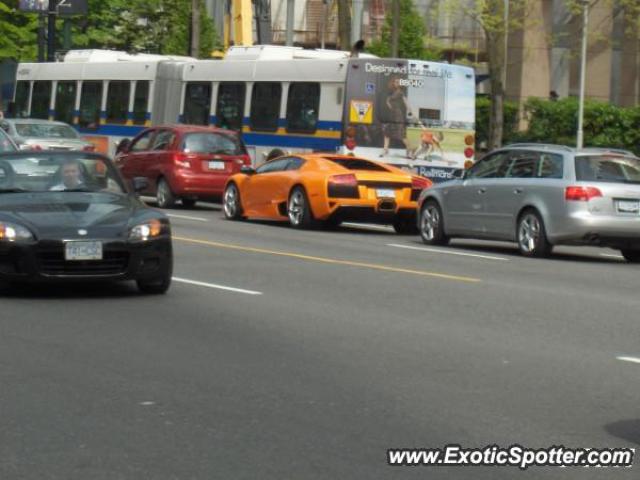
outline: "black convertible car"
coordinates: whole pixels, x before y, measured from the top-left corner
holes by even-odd
[[[172,249],[170,225],[166,216],[159,211],[146,207],[137,196],[136,191],[146,188],[146,179],[134,179],[132,186],[126,185],[109,159],[101,155],[83,152],[44,152],[0,153],[0,283],[43,281],[134,280],[143,293],[165,293],[170,286],[172,274]]]

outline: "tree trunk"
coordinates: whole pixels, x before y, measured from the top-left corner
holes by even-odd
[[[491,92],[491,98],[490,119],[488,145],[488,150],[493,150],[502,146],[503,133],[504,101],[505,85],[503,84],[504,68],[504,32],[488,32],[487,37],[487,46]]]
[[[339,45],[341,50],[351,51],[351,23],[350,0],[338,0]]]
[[[191,0],[191,36],[190,55],[193,57],[199,57],[200,43],[200,0]]]

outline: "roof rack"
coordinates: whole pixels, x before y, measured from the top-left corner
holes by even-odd
[[[631,151],[623,149],[615,148],[593,147],[586,147],[581,150],[581,152],[607,153],[611,153],[624,155],[636,157],[635,153]]]
[[[564,145],[553,144],[537,143],[529,142],[531,143],[516,143],[505,145],[504,148],[511,147],[525,148],[528,147],[540,149],[549,149],[562,150],[570,152],[574,152],[575,148]]]

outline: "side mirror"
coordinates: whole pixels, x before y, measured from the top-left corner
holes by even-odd
[[[256,171],[253,167],[245,165],[241,167],[240,172],[247,175],[252,175],[256,173]]]
[[[453,174],[454,178],[460,179],[464,179],[465,178],[466,170],[464,169],[457,169]]]
[[[143,177],[134,177],[132,181],[133,188],[136,193],[139,193],[144,191],[148,189],[149,185],[147,178]]]
[[[127,153],[129,149],[131,142],[131,140],[127,138],[123,138],[117,145],[116,150],[116,154],[121,153]]]

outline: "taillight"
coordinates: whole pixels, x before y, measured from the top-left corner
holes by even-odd
[[[420,194],[422,190],[431,187],[432,183],[429,179],[422,177],[414,176],[412,178],[411,189],[412,187],[411,197],[411,201],[417,201]]]
[[[353,174],[344,174],[338,175],[330,176],[328,182],[328,196],[335,198],[359,198],[358,185],[356,176]]]
[[[95,145],[85,145],[82,150],[86,152],[95,152],[96,150],[96,149]]]
[[[570,201],[588,201],[593,198],[602,197],[602,193],[598,188],[594,187],[570,186],[565,188],[565,200]]]
[[[175,166],[182,168],[191,168],[191,164],[184,154],[180,153],[176,153],[173,158]]]
[[[464,154],[466,158],[472,158],[474,155],[474,149],[470,147],[469,147],[464,150]]]

